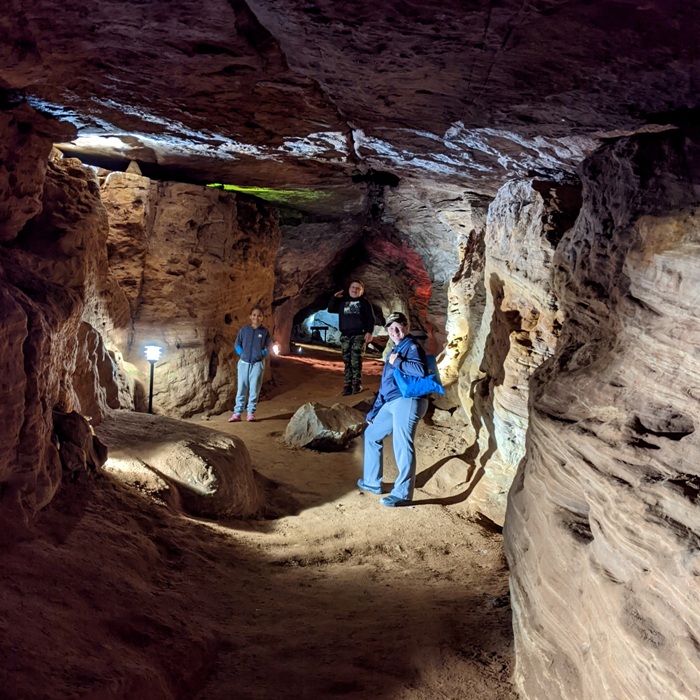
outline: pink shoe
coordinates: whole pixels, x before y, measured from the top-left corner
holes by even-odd
[[[238,422],[242,421],[241,420],[241,416],[237,413],[233,413],[231,417],[228,420],[229,423]]]
[[[255,415],[251,413],[250,412],[247,416],[247,421],[250,422],[255,422],[256,420]]]

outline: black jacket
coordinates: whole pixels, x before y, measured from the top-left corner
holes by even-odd
[[[328,312],[339,314],[339,329],[342,335],[350,336],[359,335],[363,335],[366,333],[373,333],[375,322],[374,312],[371,305],[363,296],[356,298],[351,298],[347,292],[341,297],[331,297],[328,306]]]

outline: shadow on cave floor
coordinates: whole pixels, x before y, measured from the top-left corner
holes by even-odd
[[[44,511],[36,537],[3,550],[1,611],[2,698],[28,700],[50,697],[207,700],[301,698],[478,698],[482,700],[515,700],[510,683],[512,648],[506,572],[500,537],[449,514],[445,508],[396,511],[378,507],[376,499],[360,496],[305,511],[300,516],[281,519],[272,532],[233,531],[220,524],[186,518],[106,478],[95,480],[83,511],[65,537],[54,537],[62,517],[61,506]]]
[[[207,420],[207,426],[243,437],[258,472],[294,494],[302,508],[272,521],[218,522],[193,519],[107,478],[97,478],[79,510],[71,513],[72,491],[42,513],[36,535],[3,551],[0,605],[0,685],[3,698],[29,700],[50,697],[117,699],[256,700],[346,698],[352,700],[474,698],[482,700],[516,700],[510,681],[513,649],[507,573],[501,536],[478,525],[461,505],[395,509],[381,508],[375,495],[359,492],[354,485],[361,468],[361,440],[341,454],[288,449],[277,438],[301,398],[357,402],[358,397],[337,397],[333,379],[341,377],[340,366],[326,368],[285,358],[276,369],[281,375],[278,395],[260,404],[261,422],[228,425],[227,414]],[[433,460],[422,467],[424,486],[433,481],[444,466]],[[378,375],[369,373],[365,384],[378,383]]]

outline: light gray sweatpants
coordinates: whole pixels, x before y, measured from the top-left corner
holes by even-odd
[[[241,414],[246,404],[246,394],[248,397],[247,410],[248,414],[254,414],[257,406],[259,392],[262,384],[265,366],[264,360],[254,363],[249,363],[239,359],[237,367],[238,378],[237,385],[237,392],[234,409],[234,413]]]

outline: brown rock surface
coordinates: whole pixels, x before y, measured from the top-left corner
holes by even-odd
[[[84,127],[78,150],[134,160],[158,170],[174,170],[184,179],[320,191],[328,196],[311,204],[311,209],[339,212],[358,197],[349,176],[355,171],[390,170],[403,176],[469,183],[469,190],[493,195],[507,178],[573,169],[605,137],[665,122],[664,114],[696,105],[694,74],[699,65],[693,28],[698,26],[698,6],[683,0],[651,0],[645,3],[601,0],[567,2],[506,0],[502,3],[422,2],[357,0],[349,8],[330,0],[256,0],[227,4],[214,1],[96,2],[88,14],[76,0],[65,1],[59,14],[53,0],[36,0],[29,10],[21,0],[9,0],[0,30],[0,88],[25,91],[33,104]],[[307,198],[297,198],[297,206],[309,206]]]
[[[529,380],[532,374],[554,351],[563,319],[550,279],[554,252],[559,241],[573,223],[580,208],[580,186],[540,181],[509,183],[501,189],[489,208],[485,242],[484,284],[486,293],[480,325],[474,328],[469,351],[465,355],[459,382],[462,403],[471,417],[474,442],[470,450],[480,468],[471,501],[473,507],[500,525],[504,523],[506,499],[517,468],[525,452],[525,437],[528,425]]]
[[[67,124],[62,124],[52,119],[40,116],[24,103],[15,109],[0,111],[0,133],[2,137],[0,145],[0,242],[13,240],[26,222],[40,212],[42,207],[41,199],[48,157],[54,141],[73,137],[76,131]]]
[[[119,411],[113,413],[97,430],[98,437],[108,446],[110,453],[105,468],[118,479],[134,486],[155,483],[154,487],[146,489],[193,515],[217,519],[254,517],[260,513],[263,503],[263,493],[255,480],[248,451],[241,440],[204,427],[159,416]]]
[[[109,331],[111,326],[100,321],[115,316],[108,310],[118,308],[120,297],[106,266],[106,216],[98,196],[97,182],[77,161],[42,164],[47,173],[43,188],[41,212],[25,225],[20,235],[0,248],[0,282],[3,311],[3,399],[1,403],[4,448],[0,457],[0,475],[5,486],[4,505],[15,510],[15,516],[31,516],[51,500],[60,481],[61,467],[53,436],[53,411],[68,413],[81,410],[83,403],[97,424],[107,407],[107,391],[114,388],[113,399],[118,393],[113,375],[105,376],[102,387],[93,378],[101,373],[96,355],[89,352],[85,326]],[[23,155],[29,160],[40,157],[42,152],[28,152]],[[84,381],[84,370],[92,381]]]
[[[222,412],[232,398],[236,370],[230,342],[254,303],[262,302],[285,350],[297,325],[351,277],[361,276],[378,311],[405,310],[426,333],[431,351],[447,346],[442,364],[447,392],[419,430],[430,464],[420,463],[424,505],[467,506],[429,524],[447,530],[475,509],[501,524],[505,497],[517,463],[521,465],[505,522],[515,590],[519,688],[527,699],[690,698],[698,696],[696,633],[697,444],[697,137],[700,5],[686,0],[560,0],[332,2],[325,0],[95,2],[6,0],[0,13],[0,323],[0,534],[12,544],[32,531],[25,525],[55,497],[62,475],[53,416],[81,414],[97,425],[113,408],[145,408],[149,367],[142,358],[143,342],[160,340],[168,352],[156,369],[156,411],[178,416]],[[243,662],[252,666],[273,635],[264,630],[248,648],[232,633],[219,651],[217,624],[179,638],[172,656],[152,639],[178,633],[175,616],[110,619],[98,628],[139,672],[110,686],[115,698],[191,693],[211,671],[212,649],[222,654],[230,674],[214,684],[226,698]],[[485,686],[460,676],[465,618],[454,619],[462,598],[442,595],[442,581],[430,594],[445,605],[451,649],[445,652],[436,633],[417,655],[435,694],[484,696]],[[138,571],[124,579],[145,590],[164,550],[143,547],[127,515],[101,521],[93,509],[79,541],[93,543],[103,524],[126,535],[125,557]],[[352,676],[367,663],[343,647],[342,663],[310,686],[316,694],[365,693]],[[95,643],[71,650],[68,665],[81,691],[90,684]],[[271,679],[249,676],[247,688],[269,690],[296,670],[283,644]],[[578,167],[583,167],[584,207],[575,226],[561,218]],[[75,516],[94,484],[63,484],[59,506]],[[346,481],[314,464],[301,490],[323,482],[336,496]],[[463,570],[445,569],[445,589],[471,587],[473,559],[459,561]],[[416,698],[423,689],[398,685],[373,668],[372,688]],[[72,628],[57,607],[51,649],[61,649]],[[58,510],[45,521],[52,538],[69,537],[70,529]],[[24,578],[8,610],[26,622]],[[84,447],[64,445],[64,465],[83,465]],[[59,162],[53,143],[100,168],[92,174],[73,158]],[[29,642],[12,670],[39,667]],[[312,396],[288,389],[287,417]],[[270,432],[270,473],[285,473]],[[203,188],[213,182],[237,185],[244,195]],[[48,602],[38,596],[29,606],[41,621]],[[401,619],[401,610],[379,621],[379,634]],[[363,548],[398,566],[392,550]],[[173,669],[172,658],[192,658],[192,668]],[[46,665],[64,679],[64,658]],[[481,635],[488,617],[468,617]],[[63,559],[30,546],[33,558]],[[278,376],[265,390],[274,397],[282,385]],[[316,646],[310,658],[337,660]],[[285,567],[314,559],[284,556]],[[307,547],[336,551],[313,537]],[[91,572],[90,560],[78,557],[80,571]],[[341,524],[343,508],[324,515]]]
[[[698,414],[699,260],[700,148],[697,141],[676,132],[660,137],[633,137],[608,146],[586,162],[583,168],[584,195],[581,216],[556,251],[557,295],[567,318],[554,357],[535,374],[527,454],[509,499],[506,540],[511,571],[518,659],[516,681],[525,698],[662,697],[692,698],[700,692],[700,672],[697,665],[698,557]]]

